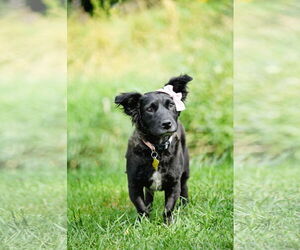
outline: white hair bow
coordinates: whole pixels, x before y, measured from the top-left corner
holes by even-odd
[[[169,94],[172,98],[175,104],[176,108],[177,111],[181,111],[185,110],[185,106],[183,102],[181,101],[182,97],[182,93],[180,92],[177,93],[173,91],[173,86],[171,85],[166,85],[164,88],[156,90],[159,92],[163,92]]]

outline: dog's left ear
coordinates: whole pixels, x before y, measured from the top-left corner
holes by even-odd
[[[193,78],[186,74],[184,75],[179,75],[181,76],[171,78],[167,84],[164,85],[172,85],[173,87],[173,91],[177,93],[180,92],[182,93],[182,100],[183,102],[186,98],[188,93],[187,88],[187,83],[193,80]]]
[[[115,105],[116,103],[119,107],[120,105],[123,107],[125,114],[129,115],[130,116],[134,119],[137,113],[138,106],[140,98],[141,98],[142,94],[135,92],[132,92],[128,93],[123,93],[115,97]]]

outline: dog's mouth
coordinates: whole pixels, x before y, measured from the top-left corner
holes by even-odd
[[[169,130],[161,134],[161,136],[170,136],[177,131],[175,130],[177,129],[171,129],[173,130]]]
[[[172,128],[168,129],[167,130],[163,129],[159,131],[158,130],[156,134],[155,132],[155,136],[162,137],[170,136],[176,132],[177,130],[177,126],[172,126]]]

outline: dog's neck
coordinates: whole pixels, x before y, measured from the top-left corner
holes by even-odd
[[[149,142],[153,145],[158,146],[156,145],[161,145],[165,144],[169,141],[172,136],[172,134],[161,136],[160,137],[144,134],[138,131],[137,131],[141,140]]]

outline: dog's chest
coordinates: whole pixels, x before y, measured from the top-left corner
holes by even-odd
[[[150,179],[152,182],[151,186],[150,187],[151,190],[156,191],[161,191],[162,189],[163,175],[158,171],[154,171]]]

